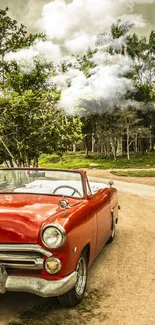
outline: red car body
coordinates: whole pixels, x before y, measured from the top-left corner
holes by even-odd
[[[70,306],[79,303],[83,297],[85,289],[86,281],[83,284],[83,292],[79,291],[80,295],[76,294],[76,290],[73,294],[74,287],[76,287],[77,275],[77,266],[80,261],[81,272],[87,277],[87,270],[108,240],[112,241],[114,237],[115,224],[118,218],[118,207],[117,190],[110,186],[104,186],[93,193],[91,192],[86,172],[82,170],[74,170],[74,175],[78,174],[81,178],[83,189],[83,197],[67,195],[63,198],[61,194],[56,195],[18,192],[14,192],[10,187],[5,189],[0,189],[0,261],[1,269],[0,276],[1,280],[0,291],[2,294],[6,291],[28,291],[45,297],[52,296],[59,296],[64,299],[60,299],[62,304]],[[52,224],[65,232],[65,242],[56,248],[51,248],[47,246],[43,240],[42,235],[44,230],[49,229]],[[74,281],[69,285],[63,285],[63,290],[44,290],[42,291],[38,289],[39,285],[42,286],[42,282],[37,282],[37,289],[31,286],[33,279],[44,280],[49,284],[62,283],[63,279],[67,279],[72,274],[74,274]],[[49,273],[45,267],[46,261],[50,256],[60,262],[61,268],[54,274]],[[66,295],[69,291],[74,296],[73,302],[67,303],[68,299]],[[31,169],[26,171],[28,174],[36,171],[36,169]],[[36,257],[36,265],[42,265],[39,267],[31,264]],[[44,173],[51,170],[43,169],[37,169],[40,172],[44,171]],[[67,184],[58,187],[71,188]],[[80,257],[83,252],[85,257],[81,261]],[[16,284],[12,285],[13,277]],[[86,266],[85,268],[84,259],[86,260]],[[5,171],[1,170],[2,174]],[[32,258],[31,262],[30,254]]]

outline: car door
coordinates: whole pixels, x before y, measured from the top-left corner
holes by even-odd
[[[89,197],[91,201],[91,203],[96,213],[96,225],[97,229],[96,246],[96,255],[97,255],[106,243],[109,238],[111,234],[112,218],[110,205],[109,192],[109,188],[102,190],[98,190],[95,194],[91,194],[89,184],[87,179],[87,190],[89,187]]]
[[[97,237],[96,248],[96,252],[99,253],[100,251],[106,243],[109,238],[111,234],[112,218],[110,206],[108,189],[104,190],[99,190],[95,195],[94,193],[95,198],[95,202],[97,213]]]

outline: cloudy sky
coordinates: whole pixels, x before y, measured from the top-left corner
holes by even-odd
[[[114,40],[110,38],[109,32],[111,25],[119,19],[123,22],[134,24],[137,32],[142,35],[149,35],[150,30],[155,28],[154,14],[155,10],[155,0],[55,0],[51,1],[47,0],[5,0],[5,6],[9,7],[11,16],[26,26],[28,32],[39,31],[45,32],[48,36],[46,42],[38,40],[28,49],[22,49],[16,52],[8,53],[5,57],[6,61],[15,60],[21,65],[21,69],[29,73],[35,66],[35,58],[38,54],[41,58],[57,64],[65,60],[69,62],[73,61],[74,69],[70,69],[66,74],[58,73],[56,80],[49,80],[49,83],[54,81],[62,91],[60,104],[67,114],[75,114],[80,105],[93,113],[95,107],[99,112],[105,109],[112,110],[117,101],[121,100],[121,104],[125,108],[125,103],[122,104],[122,99],[128,90],[133,91],[133,82],[125,77],[126,73],[131,71],[133,62],[128,56],[124,57],[119,54],[111,55],[101,50],[111,45],[119,50],[126,40],[121,36],[114,44]],[[95,64],[95,68],[90,69],[90,77],[86,78],[85,74],[81,71],[75,58],[78,55],[84,55],[89,48],[94,49],[96,46],[96,36],[102,34],[102,35],[98,53],[91,58]],[[0,0],[1,9],[4,7],[4,0]],[[67,87],[68,80],[71,81],[71,86]]]
[[[36,23],[41,16],[43,11],[43,7],[51,1],[47,0],[0,0],[0,7],[3,8],[7,6],[9,7],[11,16],[26,25],[30,31],[36,31]],[[115,15],[129,14],[133,14],[142,15],[145,21],[147,21],[147,25],[143,28],[138,28],[136,31],[140,34],[144,35],[144,34],[148,35],[151,29],[155,28],[155,21],[154,17],[155,9],[155,0],[120,0],[116,2],[120,2],[119,6],[113,8],[117,8]],[[115,0],[109,0],[109,4],[111,2],[115,3]],[[67,3],[71,2],[71,0],[66,0]],[[83,0],[83,4],[87,1]],[[94,0],[95,5],[96,0]],[[58,0],[56,1],[62,1]]]

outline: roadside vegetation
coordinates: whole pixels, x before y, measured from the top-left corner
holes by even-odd
[[[39,166],[41,167],[64,168],[83,168],[98,169],[129,168],[140,168],[138,169],[144,168],[148,169],[152,167],[153,168],[155,168],[155,154],[153,153],[147,153],[144,155],[137,155],[131,154],[131,158],[129,161],[126,156],[120,157],[115,161],[111,158],[106,157],[101,154],[95,153],[90,153],[88,157],[85,157],[84,152],[68,152],[61,155],[55,154],[48,155],[42,154],[40,157],[39,162]]]
[[[131,171],[124,171],[120,170],[122,171],[111,171],[111,174],[118,176],[131,177],[155,177],[155,170],[144,170],[136,171],[138,170],[133,171],[129,170]]]

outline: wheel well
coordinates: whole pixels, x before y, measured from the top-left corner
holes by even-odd
[[[86,252],[87,257],[87,261],[89,265],[90,251],[90,244],[89,243],[84,247],[83,252]]]

